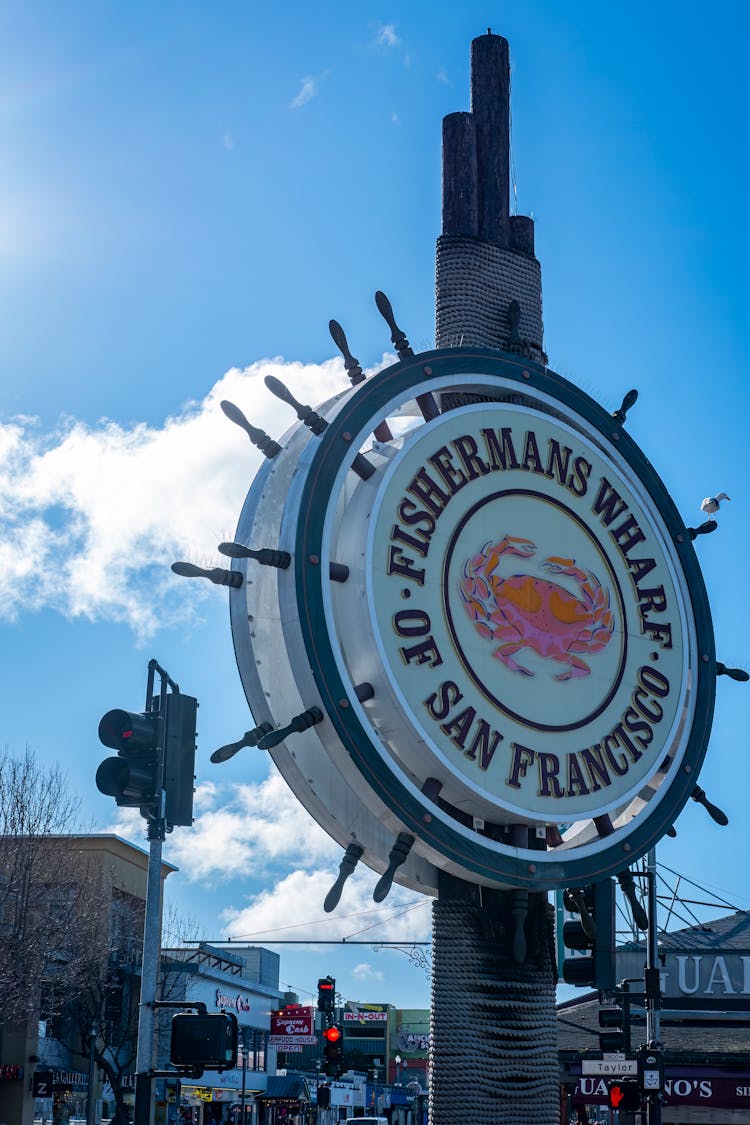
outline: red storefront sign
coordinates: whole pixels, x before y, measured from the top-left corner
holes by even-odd
[[[725,1109],[741,1109],[750,1110],[750,1071],[745,1070],[733,1072],[708,1068],[667,1068],[662,1106],[667,1107],[696,1105]],[[584,1076],[579,1078],[574,1097],[575,1104],[607,1104],[607,1076]]]
[[[305,1044],[314,1044],[318,1041],[314,1033],[314,1012],[312,1007],[290,1005],[281,1010],[272,1013],[271,1020],[269,1043],[289,1050]]]

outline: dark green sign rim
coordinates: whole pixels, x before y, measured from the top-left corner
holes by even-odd
[[[466,347],[420,353],[394,364],[358,387],[321,435],[303,486],[296,532],[294,564],[299,622],[310,666],[326,712],[348,754],[366,782],[406,829],[446,859],[473,873],[478,882],[496,882],[524,888],[550,888],[591,882],[621,870],[654,846],[675,821],[696,786],[710,736],[716,689],[714,638],[709,603],[695,551],[683,521],[664,484],[647,458],[614,417],[575,385],[547,368],[495,350]],[[663,520],[673,546],[673,561],[684,574],[698,642],[694,718],[682,762],[653,810],[642,813],[624,841],[616,831],[611,843],[584,857],[560,853],[537,864],[529,851],[522,857],[498,851],[445,822],[432,802],[408,790],[371,744],[370,736],[351,704],[353,685],[342,680],[329,636],[322,585],[328,569],[320,565],[327,503],[342,464],[353,461],[352,439],[372,418],[385,417],[393,400],[411,392],[416,395],[428,379],[473,374],[502,377],[518,384],[519,393],[543,393],[588,422],[631,466]]]

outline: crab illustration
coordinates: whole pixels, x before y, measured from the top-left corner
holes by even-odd
[[[497,572],[499,562],[506,554],[528,559],[536,553],[537,547],[531,540],[505,535],[499,542],[487,544],[465,564],[460,589],[467,613],[483,637],[501,642],[492,655],[513,671],[530,677],[535,674],[513,658],[522,648],[529,648],[541,656],[566,664],[566,669],[553,677],[559,681],[588,676],[591,670],[579,654],[595,653],[607,646],[614,630],[614,617],[610,607],[610,595],[593,573],[584,571],[575,565],[575,560],[552,556],[546,559],[542,565],[548,572],[567,576],[577,581],[580,593],[579,598],[557,583],[522,573],[503,578]]]

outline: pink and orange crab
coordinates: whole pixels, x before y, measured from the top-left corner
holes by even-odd
[[[567,668],[553,678],[559,681],[588,676],[592,670],[580,655],[598,652],[610,642],[615,623],[610,606],[610,595],[592,572],[586,572],[575,565],[575,560],[551,556],[541,565],[550,572],[575,579],[580,592],[579,598],[557,583],[522,573],[503,578],[497,572],[499,562],[506,554],[528,559],[536,553],[536,545],[530,540],[506,535],[496,544],[488,543],[466,563],[460,587],[466,610],[483,638],[502,641],[492,655],[513,671],[528,676],[535,674],[514,659],[516,653],[527,647],[541,656],[566,664]]]

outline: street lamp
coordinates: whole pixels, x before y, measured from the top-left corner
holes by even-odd
[[[395,1066],[395,1084],[399,1085],[400,1066],[402,1061],[402,1057],[397,1053],[394,1058]]]

